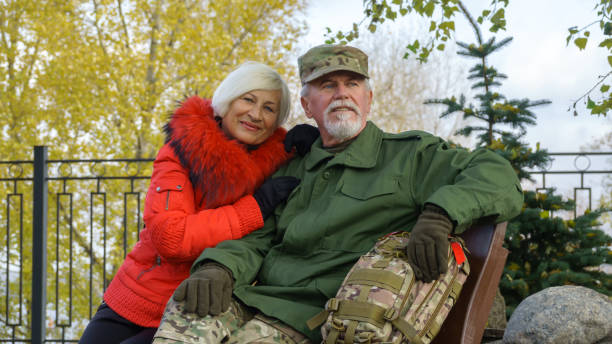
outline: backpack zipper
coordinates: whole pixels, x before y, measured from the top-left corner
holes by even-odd
[[[430,297],[432,292],[437,288],[437,284],[439,284],[439,279],[437,279],[432,286],[425,297],[424,300],[428,300]],[[420,313],[421,309],[421,308],[426,302],[427,301],[423,301],[414,313],[413,318],[413,323],[416,318],[416,316]]]
[[[404,298],[399,308],[400,312],[399,317],[402,317],[406,314],[401,314],[401,312],[404,307],[406,302],[407,302],[410,295],[410,291],[412,290],[413,286],[415,283],[416,278],[413,273],[412,277],[410,281],[409,286],[407,290],[407,293]]]
[[[156,255],[155,262],[155,264],[149,268],[141,271],[137,277],[136,280],[139,280],[142,276],[144,274],[151,271],[158,266],[162,265],[161,264],[161,257],[158,255]]]
[[[453,286],[457,276],[458,275],[459,267],[457,267],[450,282],[443,295],[441,299],[444,302],[438,302],[438,303],[434,311],[428,320],[425,326],[421,331],[418,336],[421,337],[426,333],[427,333],[433,321],[436,317],[440,310],[443,304],[445,304],[449,294],[452,289]],[[449,259],[450,261],[450,256]],[[434,289],[433,287],[432,290]]]

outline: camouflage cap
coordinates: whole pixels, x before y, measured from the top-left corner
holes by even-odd
[[[326,45],[317,46],[310,49],[305,54],[298,58],[298,66],[302,85],[303,85],[324,75],[335,71],[344,70],[354,72],[364,76],[365,78],[369,78],[368,71],[368,57],[364,52],[357,48],[345,45]]]

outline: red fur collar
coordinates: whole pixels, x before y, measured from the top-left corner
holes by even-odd
[[[165,128],[166,135],[166,142],[170,143],[183,166],[190,171],[190,179],[196,191],[196,196],[201,193],[200,207],[213,208],[223,205],[230,204],[247,194],[252,194],[262,183],[264,179],[268,177],[282,164],[288,160],[289,156],[284,150],[283,141],[287,130],[280,127],[274,132],[272,136],[256,149],[247,152],[246,147],[235,140],[229,140],[222,131],[215,120],[210,100],[204,99],[197,96],[193,96],[185,100],[182,104],[174,113]]]

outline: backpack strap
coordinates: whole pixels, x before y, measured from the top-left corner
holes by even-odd
[[[398,318],[392,321],[392,325],[395,327],[403,334],[410,344],[424,344],[414,327],[407,322],[401,318]]]
[[[394,293],[399,293],[404,282],[404,278],[388,270],[366,269],[357,269],[350,274],[344,284],[352,284],[372,286],[377,286],[391,291]]]
[[[324,323],[329,315],[329,313],[327,310],[323,310],[311,318],[306,322],[306,324],[311,331],[313,330]]]

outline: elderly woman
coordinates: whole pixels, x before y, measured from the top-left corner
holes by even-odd
[[[287,86],[277,72],[263,64],[251,62],[242,65],[227,76],[216,90],[211,101],[195,96],[187,99],[174,113],[165,127],[166,141],[154,161],[153,172],[145,203],[144,218],[145,227],[140,234],[140,239],[126,258],[104,295],[104,300],[84,332],[79,343],[150,343],[168,300],[180,283],[189,276],[190,266],[203,250],[225,240],[238,239],[263,226],[263,221],[280,202],[284,201],[299,181],[291,176],[264,180],[290,157],[282,147],[286,132],[280,126],[287,117],[290,109],[290,96]]]

